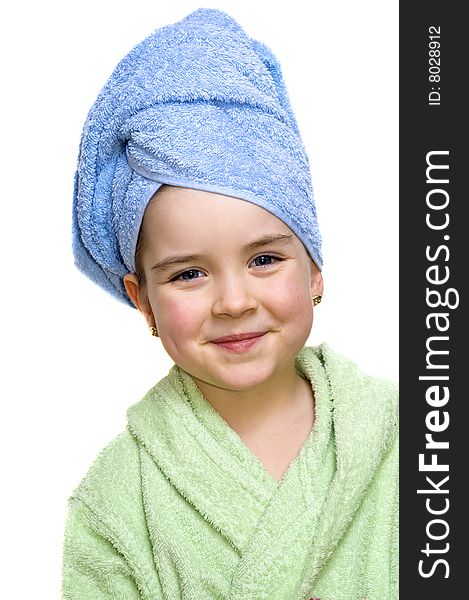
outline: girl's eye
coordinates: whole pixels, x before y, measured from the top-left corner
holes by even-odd
[[[282,259],[280,259],[274,256],[265,254],[267,255],[261,255],[253,259],[254,266],[262,267],[267,266],[269,266]]]
[[[200,276],[200,275],[204,275],[202,271],[195,269],[189,269],[172,278],[171,281],[191,281],[201,277]]]

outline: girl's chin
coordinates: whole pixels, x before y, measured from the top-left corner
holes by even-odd
[[[197,379],[204,383],[204,384],[231,391],[247,391],[267,383],[273,373],[260,373],[258,369],[243,369],[235,367],[231,369],[229,374],[220,375],[211,373],[211,374],[192,375]]]

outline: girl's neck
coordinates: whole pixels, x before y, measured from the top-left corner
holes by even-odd
[[[314,406],[313,395],[310,383],[299,375],[292,364],[291,369],[264,385],[248,390],[228,390],[213,386],[197,379],[195,381],[207,400],[228,424],[242,437],[250,435],[256,432],[273,432],[287,429],[299,420],[304,419],[311,420],[314,414]]]

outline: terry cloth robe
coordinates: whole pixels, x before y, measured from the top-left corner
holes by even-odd
[[[394,600],[398,598],[398,504],[397,391],[395,383],[366,376],[355,365],[323,344],[317,348],[305,347],[296,358],[296,370],[310,381],[314,390],[316,419],[312,432],[282,478],[278,482],[208,402],[187,373],[175,366],[143,399],[128,410],[128,429],[103,450],[71,498],[65,536],[63,574],[63,598],[67,600],[138,600],[306,600],[312,597],[322,600]]]

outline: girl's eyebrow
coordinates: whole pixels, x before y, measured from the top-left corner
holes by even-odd
[[[252,250],[262,246],[271,244],[275,243],[283,245],[288,244],[293,238],[293,236],[288,234],[269,234],[262,237],[247,244],[244,249],[248,250]]]
[[[186,255],[171,255],[163,259],[155,264],[151,269],[153,271],[162,272],[172,267],[182,263],[196,262],[202,259],[203,255],[199,254],[188,254]]]
[[[196,262],[201,260],[205,257],[200,254],[185,254],[183,255],[170,255],[155,264],[151,269],[153,271],[160,272],[160,273],[172,267],[183,263]],[[257,248],[271,244],[276,244],[285,245],[292,241],[293,236],[288,234],[268,234],[250,242],[243,247],[243,250],[253,250]]]

